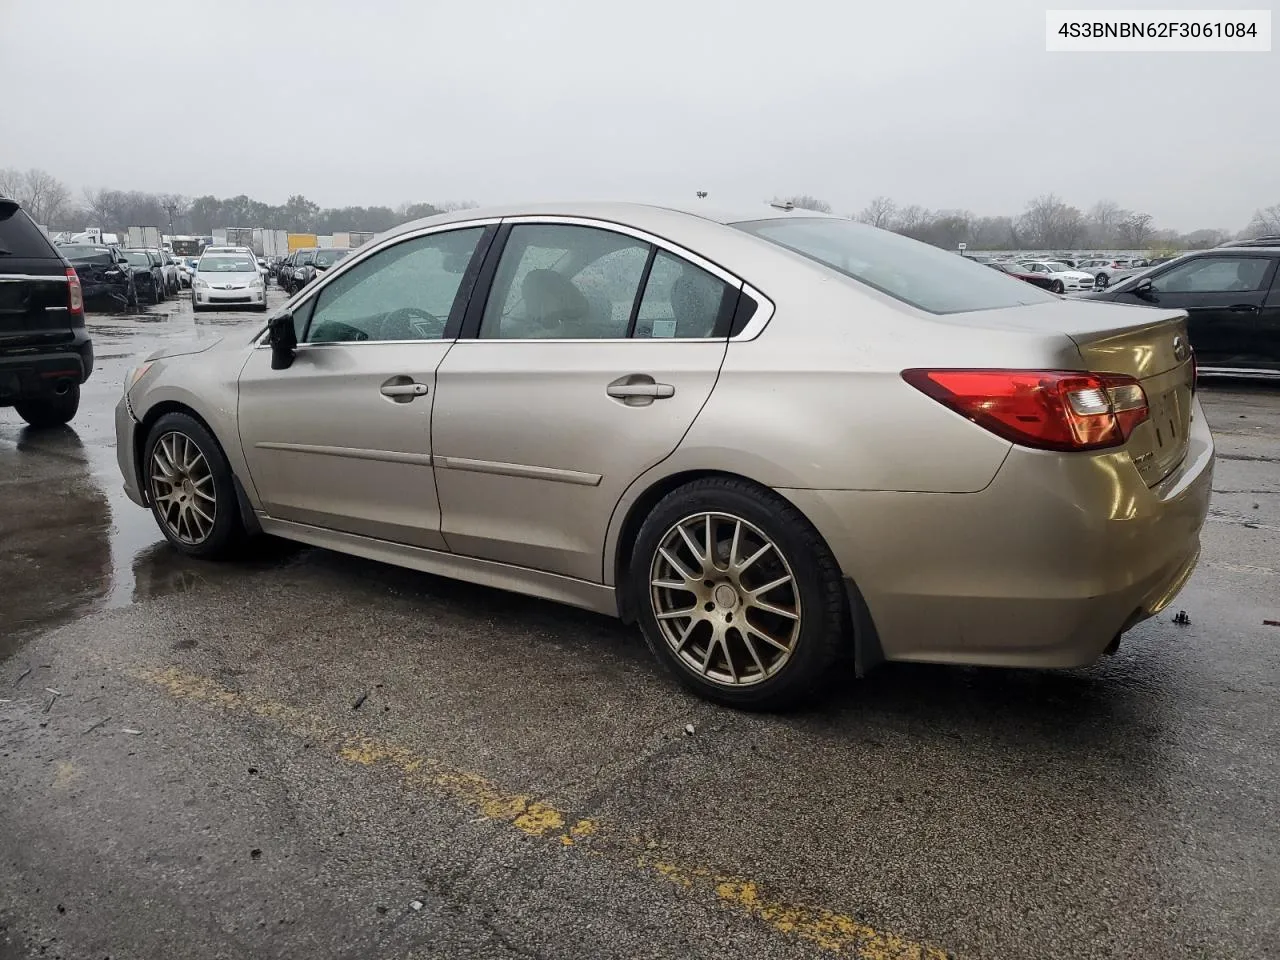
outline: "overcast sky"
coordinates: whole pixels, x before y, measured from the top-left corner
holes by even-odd
[[[1153,214],[1161,228],[1244,227],[1254,210],[1280,201],[1280,54],[1049,54],[1045,47],[1044,9],[1075,6],[1022,0],[735,0],[449,0],[143,2],[139,0],[0,0],[0,167],[43,167],[78,189],[100,187],[228,196],[242,193],[275,204],[299,192],[325,207],[461,199],[483,202],[550,198],[687,199],[704,189],[720,204],[809,192],[850,214],[878,193],[930,207],[963,207],[982,214],[1019,212],[1031,196],[1051,191],[1084,208],[1103,197]],[[1241,1],[1233,6],[1275,9],[1276,0]],[[1093,2],[1094,8],[1180,5]],[[1197,0],[1198,9],[1234,5]]]

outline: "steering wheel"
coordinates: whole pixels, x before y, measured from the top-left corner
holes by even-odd
[[[445,321],[426,311],[412,306],[407,306],[396,309],[385,316],[381,325],[380,338],[384,340],[427,339],[438,339],[443,336]]]

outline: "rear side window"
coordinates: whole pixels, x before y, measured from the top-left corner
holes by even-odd
[[[1053,302],[1058,298],[1034,286],[985,267],[955,253],[854,221],[832,218],[786,218],[734,223],[735,227],[811,259],[909,305],[931,313],[944,314]]]
[[[0,201],[0,257],[11,256],[21,258],[47,259],[59,256],[51,243],[22,209],[13,203]]]
[[[1257,292],[1263,288],[1263,283],[1271,264],[1270,259],[1255,257],[1208,257],[1190,261],[1173,268],[1152,281],[1152,287],[1156,292],[1173,293]]]

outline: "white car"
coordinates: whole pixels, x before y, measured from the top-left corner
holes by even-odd
[[[1094,278],[1091,274],[1075,269],[1059,261],[1022,261],[1021,265],[1028,273],[1048,277],[1053,283],[1051,287],[1052,292],[1061,294],[1070,291],[1090,291],[1094,289]]]
[[[260,311],[266,310],[265,281],[251,252],[223,252],[218,248],[211,248],[202,254],[192,278],[192,309],[197,312],[205,307],[227,305],[251,306]]]

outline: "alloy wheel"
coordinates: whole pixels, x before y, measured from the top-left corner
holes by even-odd
[[[209,463],[194,441],[184,434],[175,431],[163,434],[153,447],[150,468],[150,492],[158,516],[171,535],[182,543],[196,545],[205,541],[212,533],[217,514],[216,492]]]
[[[800,634],[802,618],[799,590],[792,569],[779,547],[757,527],[739,517],[723,512],[701,512],[687,517],[672,525],[660,540],[650,566],[650,592],[652,607],[662,638],[685,666],[707,681],[724,686],[738,687],[756,684],[774,677],[792,657]]]

